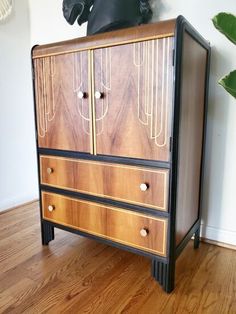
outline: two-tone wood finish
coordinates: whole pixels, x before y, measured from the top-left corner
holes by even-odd
[[[32,52],[35,85],[36,118],[37,122],[40,195],[43,201],[41,215],[42,239],[43,244],[48,244],[54,237],[54,227],[90,237],[123,249],[152,258],[152,275],[168,293],[174,289],[176,260],[193,235],[195,235],[194,248],[198,248],[201,213],[201,202],[203,171],[203,161],[210,55],[209,43],[181,16],[174,20],[166,21],[53,44],[35,47]]]
[[[50,193],[42,192],[42,203],[43,217],[44,219],[77,229],[81,231],[112,240],[124,244],[157,254],[162,256],[166,256],[167,226],[167,219],[154,218],[146,215],[139,214],[122,209],[114,208],[90,202],[78,200]]]
[[[163,211],[167,211],[168,197],[168,186],[169,170],[164,170],[121,165],[83,160],[50,156],[40,156],[41,184],[83,193],[112,199],[142,206],[149,207]]]
[[[96,153],[102,155],[107,155],[166,161],[170,160],[170,144],[172,109],[173,46],[173,36],[161,39],[152,40],[120,46],[110,47],[87,52],[81,52],[35,59],[35,73],[38,139],[39,147],[75,151]],[[88,68],[92,69],[88,75]]]
[[[94,52],[94,66],[95,96],[98,96],[95,101],[96,119],[96,151],[99,154],[155,160],[169,161],[170,157],[170,142],[172,113],[173,73],[173,67],[172,63],[173,55],[173,37],[167,37],[162,39],[145,41],[126,45],[97,49]]]
[[[164,38],[170,36],[174,36],[176,24],[176,19],[171,19],[173,20],[161,21],[162,22],[148,24],[110,32],[74,39],[56,43],[39,46],[37,46],[33,49],[32,56],[33,59],[40,58],[47,56],[52,56],[94,49],[127,44],[130,43],[139,42],[147,40],[151,40],[159,38]]]
[[[91,117],[90,108],[88,98],[89,89],[88,80],[88,52],[80,52],[76,53],[54,56],[50,56],[34,60],[35,86],[35,90],[37,117],[37,127],[38,143],[39,147],[66,150],[86,152],[92,152],[90,121]]]

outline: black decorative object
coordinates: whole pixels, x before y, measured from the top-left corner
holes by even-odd
[[[63,0],[63,13],[65,18],[69,24],[73,25],[76,19],[79,25],[83,24],[84,22],[88,21],[87,31],[87,35],[90,35],[137,25],[145,23],[148,23],[152,16],[152,11],[148,0]]]

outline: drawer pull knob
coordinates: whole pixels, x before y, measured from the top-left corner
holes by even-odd
[[[141,184],[140,185],[140,190],[144,192],[148,190],[149,186],[147,183],[143,183]]]
[[[48,207],[48,211],[51,212],[53,212],[55,210],[55,206],[53,205],[49,205]]]
[[[85,99],[86,97],[86,93],[82,91],[79,91],[77,94],[78,98],[81,99]]]
[[[95,94],[95,98],[98,99],[102,99],[104,95],[104,94],[98,91],[96,91]]]
[[[147,237],[149,232],[149,230],[145,228],[142,228],[140,231],[140,235],[143,237]]]
[[[53,168],[47,168],[47,172],[49,175],[53,173]]]

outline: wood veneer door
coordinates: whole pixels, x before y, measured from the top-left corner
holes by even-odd
[[[88,52],[74,53],[40,58],[34,60],[35,78],[35,91],[36,101],[37,123],[38,143],[39,147],[45,148],[74,151],[88,152],[92,151],[91,139],[90,113],[88,94],[89,89],[88,85]],[[79,98],[81,92],[86,93],[83,99]]]
[[[172,63],[173,37],[169,37],[160,39],[94,50],[94,82],[95,96],[97,91],[102,94],[102,98],[95,100],[96,150],[98,154],[156,160],[169,161],[170,141],[170,129],[172,102],[172,89],[173,81],[172,74],[173,70]]]

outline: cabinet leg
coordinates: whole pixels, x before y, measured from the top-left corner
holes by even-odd
[[[41,224],[42,243],[44,245],[48,245],[50,241],[54,240],[54,227],[53,227],[47,223],[43,222]]]
[[[152,261],[152,275],[155,279],[155,280],[159,282],[159,283],[167,293],[169,293],[173,291],[175,282],[175,263],[171,264],[172,263],[167,264],[163,263],[154,259]]]
[[[195,232],[194,239],[194,249],[195,249],[199,248],[200,242],[200,228]]]

